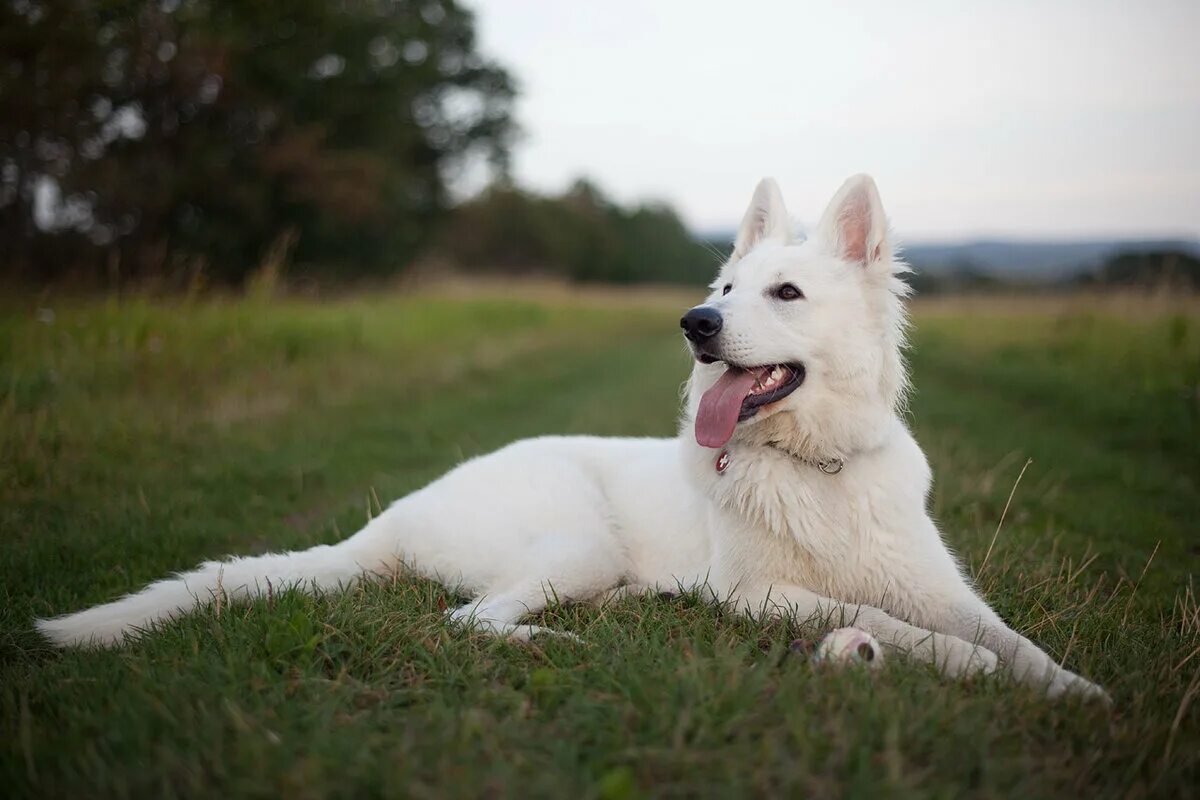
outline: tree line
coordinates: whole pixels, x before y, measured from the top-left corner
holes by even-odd
[[[265,260],[292,262],[297,269],[339,279],[394,274],[429,252],[471,268],[558,272],[583,281],[693,280],[694,259],[706,257],[672,211],[664,206],[618,207],[585,181],[560,196],[539,196],[512,186],[506,165],[517,130],[512,111],[517,84],[504,67],[478,52],[473,15],[455,0],[10,0],[0,9],[0,276],[23,281],[78,280],[103,285],[152,279],[242,282]],[[495,186],[456,209],[448,189],[459,176],[485,171]]]
[[[647,281],[694,284],[708,280],[718,260],[717,248],[697,241],[670,207],[655,203],[626,208],[611,201],[591,182],[580,178],[564,194],[553,196],[540,195],[499,183],[455,210],[432,249],[435,255],[446,258],[461,268],[504,274],[552,274],[583,282],[628,283]]]

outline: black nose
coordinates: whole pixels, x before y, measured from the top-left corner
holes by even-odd
[[[722,329],[723,319],[718,311],[708,306],[699,306],[690,310],[682,317],[680,324],[687,338],[693,342],[700,343],[712,338]]]

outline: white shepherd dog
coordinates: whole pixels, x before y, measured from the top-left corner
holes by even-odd
[[[109,646],[209,601],[218,590],[235,599],[261,594],[271,584],[330,590],[403,568],[461,590],[473,598],[449,617],[497,634],[524,639],[542,630],[522,621],[544,609],[549,600],[596,601],[623,594],[702,587],[713,600],[750,614],[793,614],[800,620],[842,618],[954,676],[993,672],[1000,658],[1016,678],[1045,687],[1050,695],[1076,692],[1106,699],[1103,689],[1064,668],[1004,623],[972,588],[925,508],[932,475],[926,459],[898,413],[907,389],[903,265],[893,254],[881,201],[872,178],[857,175],[841,186],[810,239],[795,242],[779,188],[770,178],[759,183],[734,245],[705,303],[687,312],[681,323],[695,359],[680,435],[671,439],[550,437],[527,440],[464,463],[430,485],[397,501],[349,540],[303,551],[213,562],[110,603],[37,624],[55,644]]]

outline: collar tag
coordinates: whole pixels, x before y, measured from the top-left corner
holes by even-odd
[[[731,457],[728,450],[722,450],[716,459],[714,466],[717,473],[720,474],[725,472],[731,461]]]
[[[818,461],[817,465],[821,472],[827,475],[835,475],[841,472],[844,466],[844,461],[840,458],[832,458]]]

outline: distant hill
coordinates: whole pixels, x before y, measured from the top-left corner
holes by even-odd
[[[1054,282],[1075,277],[1082,273],[1095,271],[1119,254],[1178,251],[1200,257],[1200,239],[1148,239],[1059,241],[981,239],[955,243],[906,243],[903,249],[904,258],[919,272],[935,276],[962,272],[999,279]],[[704,241],[716,244],[730,242],[734,236],[733,232],[719,231],[700,235]]]
[[[904,248],[904,256],[917,270],[932,273],[971,271],[997,278],[1054,282],[1095,270],[1119,254],[1164,251],[1177,251],[1200,256],[1200,240],[1168,240],[1023,241],[1019,240],[985,240],[946,244],[913,243]]]

